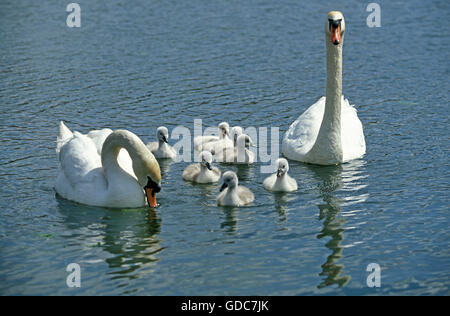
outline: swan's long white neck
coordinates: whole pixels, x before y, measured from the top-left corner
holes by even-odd
[[[342,86],[342,43],[336,46],[332,44],[330,40],[326,40],[327,52],[327,71],[326,94],[326,102],[324,118],[323,122],[325,122],[333,127],[340,135],[341,117],[341,108]]]
[[[126,150],[130,156],[133,162],[133,169],[138,180],[141,179],[145,179],[146,175],[135,165],[141,161],[142,157],[143,146],[146,147],[139,138],[133,134],[126,131],[116,131],[107,138],[103,144],[101,157],[103,168],[107,179],[118,176],[127,177],[131,180],[137,181],[133,177],[124,171],[120,166],[118,162],[118,157],[119,153],[122,148]]]
[[[320,164],[333,164],[343,162],[343,154],[341,136],[341,110],[342,88],[342,56],[343,36],[340,45],[334,45],[331,41],[328,35],[326,35],[327,67],[326,99],[324,115],[317,139],[315,143],[308,154],[311,160]]]

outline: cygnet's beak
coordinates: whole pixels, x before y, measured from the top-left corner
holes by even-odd
[[[228,186],[228,184],[227,183],[223,183],[223,184],[220,189],[220,192],[224,191]]]
[[[205,164],[207,168],[207,169],[212,170],[211,164],[208,162],[205,163]]]
[[[277,171],[277,176],[278,178],[281,177],[281,176],[283,173],[282,169],[280,167]]]
[[[162,137],[163,142],[167,143],[168,145],[168,141],[166,136],[164,134]]]
[[[148,178],[148,182],[144,189],[149,207],[154,208],[158,206],[156,199],[156,193],[161,192],[161,185],[155,182],[149,177],[146,178]]]

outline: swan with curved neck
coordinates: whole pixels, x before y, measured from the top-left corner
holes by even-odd
[[[283,154],[290,159],[321,165],[332,165],[346,162],[363,156],[366,149],[362,125],[355,110],[342,95],[342,53],[345,31],[345,20],[341,12],[331,11],[328,15],[325,24],[326,62],[327,75],[326,88],[326,97],[321,99],[301,115],[291,126],[283,139]]]
[[[104,207],[127,208],[133,208],[145,206],[147,202],[150,207],[156,207],[156,193],[160,191],[161,174],[158,162],[150,151],[136,135],[126,130],[111,131],[101,145],[101,156],[97,152],[98,140],[91,138],[97,133],[91,133],[87,135],[83,135],[77,132],[72,133],[61,121],[57,144],[57,150],[59,154],[60,170],[55,188],[58,194],[67,199],[84,204]]]

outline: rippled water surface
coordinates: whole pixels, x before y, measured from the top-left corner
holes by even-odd
[[[449,60],[448,1],[381,1],[382,27],[367,28],[366,4],[359,1],[333,1],[332,5],[314,1],[80,1],[82,25],[78,30],[66,27],[66,1],[22,1],[2,0],[0,4],[0,142],[0,294],[93,294],[200,295],[399,294],[450,294],[449,211]],[[187,163],[170,164],[162,161],[163,183],[159,209],[117,210],[83,206],[57,197],[53,188],[58,166],[54,149],[58,122],[63,119],[71,129],[83,132],[104,127],[129,129],[146,141],[153,140],[156,128],[164,123],[171,131],[177,124],[193,129],[194,118],[202,118],[206,128],[227,120],[231,125],[280,127],[280,139],[293,120],[325,93],[324,19],[331,8],[344,11],[347,26],[344,50],[344,94],[357,109],[365,131],[368,152],[364,158],[341,166],[320,167],[291,162],[291,174],[299,183],[298,193],[275,195],[262,189],[261,163],[248,167],[219,166],[223,170],[231,168],[256,195],[254,206],[238,209],[216,207],[217,185],[191,185],[180,180]],[[66,285],[66,265],[77,262],[82,268],[82,288],[69,290]],[[381,289],[368,288],[366,267],[371,262],[381,265]]]

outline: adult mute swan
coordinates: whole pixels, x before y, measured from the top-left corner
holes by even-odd
[[[182,177],[184,180],[189,181],[196,183],[209,183],[218,182],[220,178],[221,174],[220,170],[216,167],[213,167],[212,164],[213,158],[211,153],[207,151],[204,151],[199,154],[200,163],[194,164],[189,165],[183,172]]]
[[[60,164],[60,168],[55,187],[58,194],[64,198],[83,204],[103,207],[126,208],[135,208],[145,206],[147,200],[149,207],[157,207],[156,193],[160,191],[161,174],[159,165],[152,153],[136,135],[126,130],[113,131],[109,130],[93,131],[86,135],[76,132],[72,133],[61,121],[57,141],[57,152]]]
[[[157,129],[157,136],[158,142],[152,142],[147,144],[147,146],[156,158],[171,159],[175,159],[177,155],[177,154],[174,148],[168,144],[169,133],[167,128],[163,126],[162,126]]]
[[[277,192],[289,192],[296,191],[298,187],[296,180],[292,178],[288,175],[289,167],[288,160],[281,158],[276,161],[277,167],[278,165],[277,173],[270,176],[265,179],[263,183],[265,189],[270,191]]]
[[[219,206],[243,206],[251,203],[255,200],[254,195],[248,188],[238,185],[238,179],[237,174],[231,171],[228,171],[223,174],[223,184],[220,189],[220,193],[217,200]]]
[[[342,163],[362,157],[366,151],[366,147],[362,124],[357,115],[356,111],[342,95],[342,51],[345,29],[345,21],[341,12],[333,11],[328,14],[325,26],[327,71],[326,96],[321,98],[301,115],[290,127],[283,138],[282,151],[285,157],[294,160],[321,165],[332,165]]]

